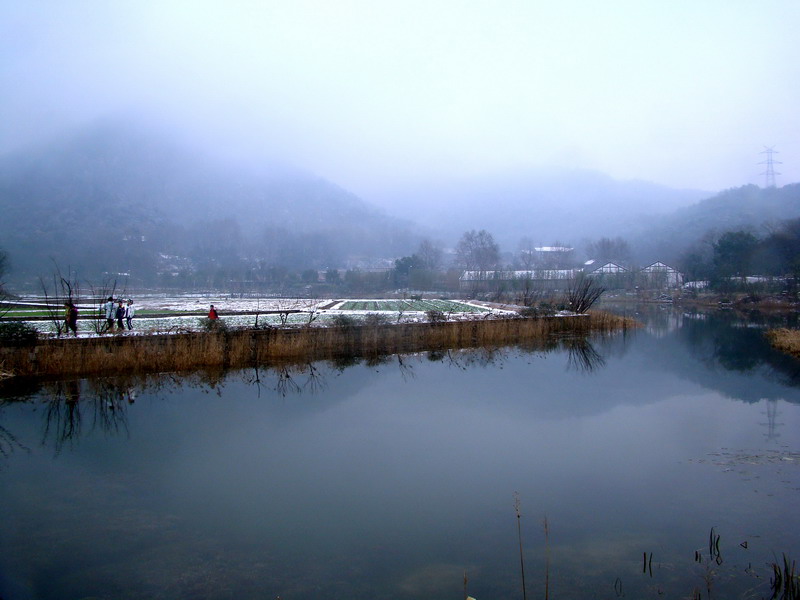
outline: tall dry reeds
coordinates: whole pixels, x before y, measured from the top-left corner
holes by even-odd
[[[767,330],[766,335],[772,346],[781,351],[800,358],[800,330],[795,330],[784,328]]]
[[[209,367],[229,368],[289,362],[338,359],[350,356],[372,357],[389,354],[457,348],[499,347],[514,344],[540,344],[544,348],[552,337],[565,334],[583,336],[593,333],[606,333],[635,326],[633,321],[604,313],[579,316],[533,319],[519,318],[427,323],[381,324],[340,327],[311,327],[233,330],[145,336],[120,336],[77,339],[48,339],[29,346],[8,346],[0,348],[0,359],[6,371],[19,376],[51,376],[185,371]]]

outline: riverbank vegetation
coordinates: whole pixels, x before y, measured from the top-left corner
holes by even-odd
[[[81,338],[49,338],[9,343],[0,348],[0,363],[4,372],[18,376],[54,376],[117,373],[180,371],[209,367],[227,368],[295,361],[325,360],[353,356],[367,357],[399,353],[457,348],[497,347],[512,344],[538,342],[544,344],[554,336],[584,337],[594,333],[608,333],[636,327],[635,321],[603,312],[584,315],[538,318],[524,317],[403,323],[387,323],[375,319],[365,324],[341,323],[326,327],[299,326],[234,329],[210,325],[208,330],[152,336],[112,336]]]
[[[773,347],[781,351],[796,357],[800,358],[800,330],[784,328],[778,328],[767,331],[766,335]]]

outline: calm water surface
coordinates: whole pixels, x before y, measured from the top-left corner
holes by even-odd
[[[250,371],[139,383],[105,379],[43,384],[26,391],[6,389],[0,409],[0,596],[4,599],[138,598],[463,599],[465,572],[468,593],[479,600],[522,598],[515,492],[518,500],[528,596],[542,598],[548,570],[550,598],[686,598],[697,592],[719,598],[770,598],[769,564],[784,553],[800,559],[800,365],[770,350],[761,337],[765,320],[742,321],[724,313],[704,315],[652,309],[646,329],[586,344],[568,343],[549,353],[510,347],[501,351],[432,353],[350,365],[322,363],[280,371]]]

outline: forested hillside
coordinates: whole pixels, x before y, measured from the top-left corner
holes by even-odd
[[[333,268],[361,256],[390,257],[406,252],[414,242],[411,224],[389,217],[352,194],[323,179],[299,171],[270,164],[250,169],[212,159],[157,135],[106,124],[22,154],[4,157],[0,162],[0,246],[8,251],[12,279],[26,282],[53,271],[53,263],[76,270],[80,277],[95,278],[105,273],[129,273],[133,281],[155,283],[162,277],[188,269],[208,273],[224,271],[234,280],[261,268]]]
[[[686,251],[706,239],[710,240],[724,232],[742,230],[747,231],[758,237],[763,237],[786,221],[800,216],[800,184],[795,183],[778,188],[763,188],[753,185],[730,189],[688,207],[683,208],[643,227],[638,235],[633,236],[632,242],[641,261],[662,260],[677,262]]]

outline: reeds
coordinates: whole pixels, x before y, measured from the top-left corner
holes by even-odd
[[[366,326],[251,329],[192,332],[144,336],[126,336],[68,339],[48,339],[29,346],[0,347],[0,363],[5,365],[4,370],[18,376],[51,376],[179,371],[211,367],[226,368],[316,360],[335,360],[350,356],[373,357],[404,352],[433,351],[454,348],[494,348],[518,343],[546,345],[553,336],[605,333],[634,326],[633,321],[603,313],[582,316],[536,319],[510,318],[428,323],[379,324]]]
[[[800,330],[796,330],[784,328],[770,329],[765,334],[773,347],[781,351],[800,358]]]
[[[800,576],[796,569],[796,563],[784,554],[782,555],[782,566],[776,562],[772,563],[773,576],[770,583],[772,591],[772,595],[770,600],[796,600],[800,599]]]
[[[524,560],[521,527],[521,506],[519,492],[514,492],[514,506],[517,520],[519,553],[520,561],[521,576],[522,594],[523,600],[527,599],[525,580]]]

